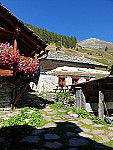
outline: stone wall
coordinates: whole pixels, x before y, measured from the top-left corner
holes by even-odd
[[[56,101],[56,93],[42,93],[43,96],[50,101]]]
[[[40,93],[43,92],[51,91],[56,88],[56,87],[58,84],[58,77],[56,76],[51,75],[47,75],[41,74],[39,78],[38,84],[37,87],[34,83],[30,83],[30,87],[34,90]]]
[[[11,104],[11,93],[12,89],[16,87],[16,85],[9,82],[3,82],[5,83],[1,82],[0,85],[0,106],[1,110],[3,108],[9,108]]]
[[[66,80],[66,85],[72,85],[72,78],[70,77],[66,77],[65,82]]]

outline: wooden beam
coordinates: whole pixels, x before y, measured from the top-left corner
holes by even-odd
[[[35,51],[35,63],[37,63],[37,53]]]
[[[82,102],[82,88],[80,87],[76,87],[76,109],[78,110],[82,108],[82,104],[81,106]]]
[[[99,97],[98,110],[98,117],[103,120],[104,120],[104,106],[103,102],[104,98],[104,95],[100,89],[99,92]]]
[[[10,20],[12,19],[10,19],[5,15],[2,13],[0,13],[0,17],[1,17],[6,20],[8,20],[6,21],[14,27],[15,27],[17,26],[13,23],[14,22]]]
[[[14,39],[14,51],[18,50],[17,49],[17,39]]]
[[[27,42],[21,38],[19,36],[19,40],[23,42],[23,44],[27,45],[30,49],[34,49],[33,48],[30,44],[27,43],[29,42]]]
[[[13,32],[9,31],[4,28],[0,27],[0,30],[4,32],[13,34]]]
[[[26,34],[24,31],[25,30],[22,30],[21,35],[27,39],[29,41],[35,45],[37,49],[43,50],[43,48],[37,44],[39,42],[37,42],[31,37],[27,35]]]
[[[19,99],[26,89],[28,87],[29,83],[26,83],[25,85],[20,92],[16,97],[14,100],[14,101],[12,105],[15,105]]]

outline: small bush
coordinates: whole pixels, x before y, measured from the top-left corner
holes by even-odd
[[[101,125],[105,124],[105,121],[100,119],[99,117],[92,117],[92,121],[97,124],[103,124]]]
[[[84,118],[88,118],[89,116],[89,114],[85,108],[82,108],[77,111],[78,116]]]

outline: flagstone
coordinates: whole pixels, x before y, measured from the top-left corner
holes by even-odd
[[[108,142],[110,141],[108,137],[103,135],[99,135],[102,139],[102,141],[100,141],[101,143]]]
[[[74,124],[67,124],[66,127],[69,128],[78,127]]]
[[[95,127],[103,127],[105,125],[98,124],[96,124],[91,126]]]
[[[58,120],[56,119],[60,119],[60,117],[53,117],[52,115],[53,119]]]
[[[60,137],[56,134],[46,133],[44,136],[45,139],[59,139]]]
[[[94,130],[90,133],[95,134],[105,133],[104,132],[104,130]]]
[[[94,146],[95,144],[95,148],[103,149],[104,147],[105,146],[100,143],[95,142]]]
[[[75,148],[70,148],[67,150],[79,150],[81,149]]]
[[[82,120],[78,120],[86,124],[93,124],[92,121],[93,120],[87,119],[80,119]]]
[[[49,112],[54,111],[53,109],[49,108],[44,108],[43,110],[47,112],[48,112],[51,111]]]
[[[86,128],[80,127],[83,132],[90,132],[90,129]]]
[[[87,142],[89,141],[83,138],[72,138],[70,139],[69,140],[69,145],[72,146],[79,146],[88,145],[89,142]]]
[[[68,114],[71,116],[75,118],[78,118],[78,114]]]
[[[35,143],[38,143],[39,141],[39,137],[37,136],[26,136],[28,137],[24,137],[20,142]]]
[[[56,127],[57,125],[53,123],[48,123],[44,125],[43,128],[45,128]]]
[[[37,135],[44,132],[46,131],[43,129],[36,129],[30,134],[33,135]]]
[[[59,122],[66,122],[63,120],[54,120],[54,122],[58,123]]]
[[[46,141],[45,146],[53,149],[59,148],[62,144],[58,142],[47,142]]]
[[[71,120],[75,119],[75,118],[69,115],[58,115],[60,116],[64,119],[68,119]]]
[[[111,132],[107,135],[110,136],[112,137],[113,136],[113,132]]]
[[[51,121],[52,120],[50,116],[44,116],[43,119],[49,121]]]
[[[66,132],[66,135],[69,136],[74,136],[76,134],[73,132]]]
[[[78,121],[68,121],[71,123],[78,124],[80,122]]]
[[[76,135],[79,137],[89,138],[93,138],[93,136],[85,133],[83,132],[79,133]]]
[[[56,112],[47,112],[47,114],[56,114]]]
[[[66,112],[68,111],[64,109],[60,109],[58,111],[62,112]]]
[[[108,129],[113,130],[113,127],[108,127]]]
[[[74,129],[78,132],[90,132],[90,129],[85,128],[81,127],[76,129]]]

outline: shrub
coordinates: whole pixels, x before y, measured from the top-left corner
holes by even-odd
[[[100,119],[99,117],[92,117],[92,121],[97,124],[105,124],[105,121]]]
[[[78,116],[84,118],[88,118],[89,116],[89,114],[85,108],[82,108],[77,111]]]

